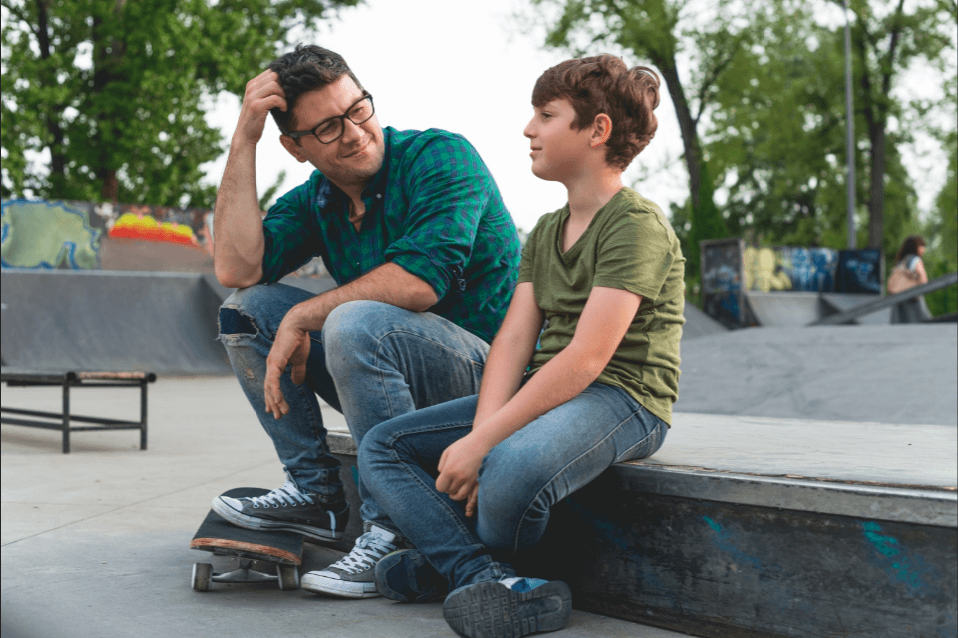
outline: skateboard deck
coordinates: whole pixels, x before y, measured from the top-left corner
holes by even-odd
[[[232,524],[211,510],[197,531],[190,544],[190,548],[209,552],[215,555],[226,556],[239,559],[239,568],[228,572],[214,573],[210,563],[194,563],[192,587],[197,591],[209,591],[213,582],[242,583],[275,581],[281,589],[297,589],[299,584],[298,567],[301,563],[304,538],[303,534],[289,531],[245,529]],[[235,488],[222,495],[235,498],[260,496],[270,491],[262,488]],[[260,565],[255,565],[253,561],[266,562],[275,573],[266,573]]]

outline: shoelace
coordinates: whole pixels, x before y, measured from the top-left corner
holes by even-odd
[[[254,508],[262,507],[267,508],[274,506],[278,507],[284,505],[298,505],[313,504],[312,498],[300,492],[296,486],[292,481],[287,481],[282,487],[274,490],[264,495],[250,498]]]
[[[352,551],[346,556],[330,566],[354,574],[369,569],[380,559],[387,554],[395,550],[396,546],[386,541],[374,532],[369,532],[359,537]]]

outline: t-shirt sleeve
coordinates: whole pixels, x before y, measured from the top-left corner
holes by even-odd
[[[650,300],[656,300],[672,267],[675,256],[671,249],[672,237],[655,212],[637,211],[627,211],[606,227],[600,240],[593,286],[607,287],[627,290]]]
[[[264,249],[262,264],[263,275],[259,283],[273,283],[302,266],[317,254],[319,244],[322,240],[318,231],[311,222],[309,199],[311,180],[280,197],[270,209],[263,221]]]
[[[535,246],[541,232],[542,222],[542,218],[540,220],[527,237],[521,252],[521,258],[517,283],[532,282],[534,274],[535,252]]]
[[[466,284],[464,272],[470,260],[480,221],[496,187],[491,174],[474,148],[462,136],[450,135],[432,139],[417,155],[409,172],[409,183],[403,186],[408,195],[408,205],[403,236],[388,246],[385,252],[385,260],[395,263],[432,286],[438,298],[442,299],[453,285],[462,292]]]

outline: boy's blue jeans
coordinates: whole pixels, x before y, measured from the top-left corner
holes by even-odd
[[[263,390],[266,359],[281,321],[291,307],[314,296],[306,290],[281,284],[266,284],[235,291],[220,308],[220,335],[238,379],[260,421],[272,441],[288,476],[302,489],[315,492],[327,503],[343,499],[343,489],[339,475],[340,463],[330,454],[316,393],[343,415],[358,446],[372,427],[395,416],[478,392],[482,372],[489,345],[478,337],[433,313],[416,313],[387,304],[370,301],[349,302],[336,308],[329,316],[321,332],[312,333],[306,383],[294,386],[287,371],[281,377],[281,389],[291,411],[279,420],[266,411]],[[382,516],[359,483],[363,520],[380,520]]]
[[[450,581],[450,589],[516,574],[508,561],[511,554],[530,548],[543,536],[551,506],[593,480],[615,462],[646,457],[658,450],[665,438],[668,426],[619,388],[595,382],[575,398],[530,423],[488,452],[479,471],[478,515],[466,519],[462,503],[436,490],[437,465],[444,449],[470,432],[478,401],[475,395],[407,414],[378,425],[365,436],[359,450],[358,464],[367,492],[389,518],[371,522],[400,532],[424,554],[431,564]]]

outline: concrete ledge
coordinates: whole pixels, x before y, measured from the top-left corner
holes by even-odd
[[[576,608],[701,636],[721,638],[733,636],[859,636],[873,638],[909,636],[955,636],[954,618],[958,615],[958,499],[955,489],[954,429],[947,426],[901,426],[709,415],[680,414],[663,450],[649,459],[617,464],[591,484],[554,507],[544,539],[516,562],[521,573],[566,581],[572,588]],[[355,444],[346,433],[329,434],[331,450],[341,458],[348,497],[355,500]],[[830,436],[829,447],[817,447]]]
[[[958,494],[944,490],[918,489],[885,485],[875,486],[836,483],[823,480],[808,480],[729,473],[679,467],[643,465],[631,462],[616,465],[611,469],[617,483],[635,492],[815,513],[868,518],[876,520],[904,522],[952,528],[958,527]]]

